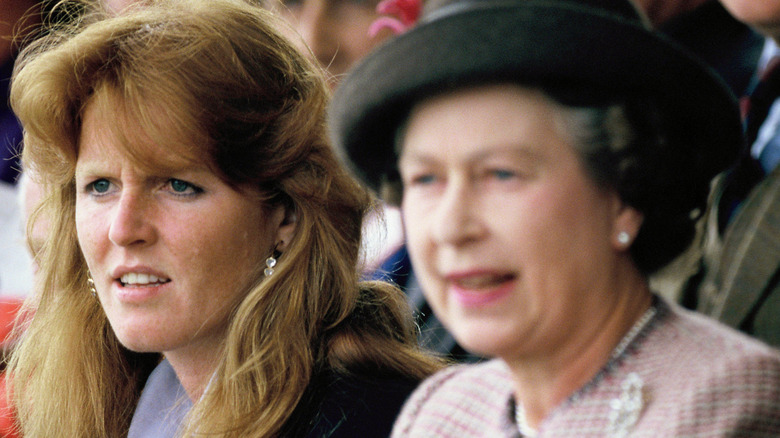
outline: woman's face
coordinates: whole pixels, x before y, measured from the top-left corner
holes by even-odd
[[[435,313],[465,348],[484,355],[508,358],[544,354],[564,347],[580,336],[592,336],[592,328],[604,319],[617,298],[609,285],[620,257],[625,264],[627,246],[617,243],[617,235],[623,226],[639,227],[615,194],[600,189],[588,178],[569,137],[562,131],[559,110],[540,93],[511,85],[492,85],[460,91],[424,101],[413,110],[403,139],[399,167],[404,187],[402,206],[411,258],[422,287]]]
[[[223,182],[205,165],[199,165],[179,159],[180,165],[164,171],[141,170],[128,155],[108,128],[108,117],[90,103],[84,115],[76,167],[76,221],[78,240],[96,287],[98,297],[113,330],[122,344],[133,351],[191,354],[214,354],[223,342],[230,313],[262,271],[262,266],[285,230],[283,209],[266,209],[252,192],[238,192]],[[143,169],[155,169],[157,160],[177,158],[159,147],[159,155],[147,157],[152,165]],[[139,129],[130,125],[127,130]]]

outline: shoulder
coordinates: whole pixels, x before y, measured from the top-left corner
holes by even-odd
[[[414,394],[410,402],[415,401],[424,402],[433,398],[465,398],[469,400],[484,402],[490,400],[495,400],[495,396],[503,396],[507,394],[507,384],[511,384],[511,377],[505,365],[500,360],[491,360],[483,363],[471,365],[458,365],[447,368],[426,379]]]
[[[771,373],[777,372],[780,365],[780,352],[760,341],[702,314],[685,309],[673,304],[663,303],[664,315],[660,320],[658,325],[649,335],[647,340],[643,342],[640,348],[645,352],[643,360],[653,363],[653,357],[667,363],[672,360],[676,367],[686,366],[688,375],[695,376],[696,372],[709,373],[721,367],[736,366],[746,371],[750,370],[752,364]]]
[[[314,438],[361,437],[369,438],[373,437],[382,438],[389,436],[393,424],[404,402],[412,391],[417,387],[420,381],[400,376],[389,376],[328,373],[326,378],[320,382],[319,397],[319,408],[313,426],[306,436]]]
[[[504,364],[496,359],[481,364],[452,366],[439,372],[423,382],[406,403],[397,421],[392,436],[415,436],[441,437],[448,436],[499,436],[504,424],[503,420],[512,399],[512,380]]]
[[[702,436],[715,431],[731,431],[737,435],[746,433],[750,436],[780,436],[780,352],[758,341],[704,316],[671,306],[667,315],[639,349],[635,357],[634,368],[649,380],[654,397],[651,410],[658,414],[658,427],[673,428],[675,436]]]
[[[651,343],[664,342],[668,344],[663,348],[672,353],[683,350],[691,352],[695,356],[706,362],[717,362],[733,360],[745,360],[755,357],[765,357],[775,361],[780,357],[780,353],[766,344],[737,330],[727,326],[706,315],[683,308],[677,305],[664,302],[663,306],[666,314],[662,320],[660,325],[653,335]]]

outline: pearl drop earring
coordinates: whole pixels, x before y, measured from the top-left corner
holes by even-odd
[[[266,267],[264,270],[264,275],[267,277],[273,275],[274,271],[274,268],[277,264],[277,259],[280,255],[280,252],[276,249],[284,242],[280,242],[275,245],[271,255],[266,259],[265,263]]]
[[[272,255],[265,260],[266,267],[264,270],[264,275],[266,276],[270,276],[274,273],[274,269],[272,269],[276,266],[277,262],[277,259]]]
[[[95,286],[94,281],[91,276],[92,275],[88,273],[88,276],[87,281],[89,285],[89,289],[93,297],[96,297],[96,290]]]
[[[628,232],[624,231],[622,231],[618,233],[617,238],[618,242],[623,245],[627,245],[630,243],[631,237]]]

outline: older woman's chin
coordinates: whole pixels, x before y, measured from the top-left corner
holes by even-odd
[[[522,347],[520,342],[521,338],[515,329],[508,324],[490,317],[476,318],[460,318],[454,321],[450,321],[440,317],[450,332],[456,340],[465,350],[478,356],[503,358],[515,356]]]

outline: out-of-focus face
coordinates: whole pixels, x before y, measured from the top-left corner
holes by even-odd
[[[377,44],[391,34],[387,29],[374,37],[369,36],[368,31],[370,24],[380,16],[376,12],[377,0],[284,0],[277,8],[282,16],[287,19],[302,37],[313,53],[319,63],[332,75],[336,77],[334,81],[330,81],[332,87],[336,85],[339,77],[347,72],[350,67],[369,52]]]
[[[751,26],[766,36],[780,41],[780,0],[720,0],[724,7],[737,19]]]
[[[399,168],[403,183],[402,209],[413,266],[427,298],[436,314],[464,348],[477,353],[505,358],[538,357],[577,343],[577,338],[591,336],[599,321],[605,318],[617,299],[609,287],[620,260],[625,264],[627,246],[620,246],[615,237],[629,216],[616,194],[598,188],[585,172],[569,137],[563,131],[559,110],[539,92],[510,85],[493,85],[463,90],[424,101],[412,111],[402,143]]]
[[[284,215],[282,208],[264,208],[252,191],[240,192],[220,180],[208,167],[180,159],[180,165],[157,166],[158,170],[142,170],[130,159],[114,134],[105,127],[114,122],[111,115],[102,115],[91,102],[85,111],[76,166],[76,221],[78,240],[93,279],[99,300],[117,337],[124,346],[135,351],[185,355],[216,354],[224,340],[230,312],[243,297],[249,285],[261,277],[264,262],[282,235],[280,231]],[[157,155],[148,154],[149,165],[177,158],[160,148]],[[131,124],[125,130],[139,130]]]

